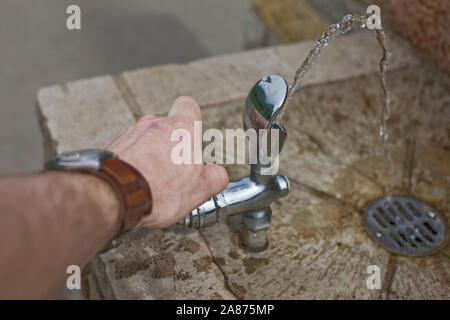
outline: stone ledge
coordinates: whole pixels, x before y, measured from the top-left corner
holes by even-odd
[[[301,42],[296,44],[280,46],[215,57],[196,61],[182,65],[166,65],[127,72],[123,74],[139,106],[144,113],[159,114],[166,114],[172,102],[180,95],[189,95],[194,97],[201,107],[218,104],[245,98],[253,83],[267,74],[280,74],[289,82],[293,81],[294,72],[307,55],[313,46],[313,42]],[[377,71],[380,54],[380,50],[372,32],[357,32],[332,43],[325,49],[317,64],[312,69],[305,80],[303,86],[315,85],[328,82],[337,81],[372,73]],[[417,64],[418,60],[408,46],[395,37],[389,41],[393,54],[390,64],[390,70]]]
[[[122,238],[117,246],[104,253],[98,254],[92,263],[92,269],[90,282],[96,284],[96,289],[92,285],[93,297],[107,299],[185,299],[189,297],[193,299],[235,299],[234,295],[226,288],[223,275],[214,262],[209,250],[198,231],[176,226],[165,230],[150,230],[142,228],[134,230],[132,234]]]
[[[135,121],[129,108],[115,84],[114,79],[110,76],[99,77],[46,88],[39,90],[37,98],[41,119],[40,123],[46,126],[41,129],[45,132],[47,148],[57,153],[96,146],[110,137],[124,127],[132,125]]]
[[[244,99],[254,82],[268,74],[281,74],[289,83],[293,78],[293,73],[312,47],[314,42],[301,42],[301,43],[256,50],[210,58],[179,65],[165,65],[124,72],[118,76],[103,76],[40,89],[37,98],[39,112],[48,150],[52,153],[95,146],[100,142],[114,135],[120,128],[131,125],[138,118],[144,114],[164,115],[179,95],[192,95],[202,107]],[[303,84],[303,87],[346,79],[372,73],[377,70],[380,51],[372,32],[356,32],[331,43],[324,51],[318,63],[314,66]],[[419,61],[409,46],[393,35],[389,40],[393,54],[390,64],[390,70],[417,64]]]

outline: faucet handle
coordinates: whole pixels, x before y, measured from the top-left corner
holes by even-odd
[[[283,105],[286,99],[288,91],[288,84],[280,75],[268,75],[260,80],[253,86],[248,95],[246,100],[243,117],[243,121],[245,130],[252,128],[256,130],[265,129],[271,129],[270,126]]]
[[[257,142],[256,140],[257,159],[256,163],[252,165],[252,175],[256,177],[263,175],[273,175],[277,170],[278,164],[278,156],[284,144],[287,135],[287,131],[279,122],[275,121],[276,117],[281,110],[286,100],[288,93],[288,84],[280,75],[268,75],[260,80],[253,86],[248,95],[246,100],[243,117],[243,122],[245,130],[252,129],[256,130]],[[272,145],[272,139],[277,139],[278,145]]]

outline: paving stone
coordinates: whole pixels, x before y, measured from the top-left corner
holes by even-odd
[[[295,71],[313,47],[313,42],[301,42],[296,44],[256,50],[195,61],[189,64],[179,65],[166,65],[126,72],[123,75],[136,101],[143,113],[158,114],[166,115],[172,103],[179,95],[189,95],[194,97],[201,107],[212,105],[245,98],[253,84],[262,77],[268,74],[279,74],[291,83]],[[340,80],[371,73],[377,70],[380,57],[380,51],[372,32],[363,32],[350,35],[330,44],[323,52],[318,64],[313,68],[303,84],[309,85]],[[392,43],[393,56],[390,64],[393,69],[418,63],[417,59],[408,46],[396,38]]]
[[[409,299],[416,300],[433,299],[446,300],[450,298],[450,280],[449,263],[450,257],[442,254],[439,254],[431,257],[421,258],[409,258],[399,257],[397,263],[388,297],[390,299]]]
[[[234,55],[228,55],[196,61],[186,65],[175,65],[163,66],[124,73],[124,77],[127,81],[137,101],[144,113],[159,114],[166,114],[174,100],[181,95],[189,95],[195,98],[200,106],[212,105],[245,97],[255,80],[275,71],[286,74],[291,71],[275,53],[273,48],[246,52]]]
[[[443,247],[439,248],[438,252],[430,256],[419,258],[409,258],[399,257],[396,262],[394,275],[388,297],[394,299],[450,299],[450,243],[448,240]],[[450,152],[438,145],[417,143],[414,148],[413,161],[414,165],[411,175],[411,189],[410,194],[426,202],[431,205],[443,215],[448,223],[450,219]]]
[[[223,275],[213,262],[208,248],[198,232],[187,228],[176,226],[165,230],[151,230],[139,228],[118,240],[116,246],[110,250],[98,255],[92,263],[93,275],[90,280],[95,282],[100,292],[94,292],[93,298],[100,297],[106,299],[181,299],[189,297],[189,299],[233,299],[234,297],[224,286]]]
[[[111,137],[122,128],[134,124],[134,119],[126,103],[123,99],[111,76],[105,76],[96,78],[72,82],[65,85],[58,85],[39,90],[37,98],[41,125],[50,154],[79,149],[95,147],[100,143]]]
[[[317,39],[320,35],[320,30],[324,30],[326,27],[324,20],[319,13],[302,0],[298,1],[294,0],[280,0],[276,1],[266,0],[252,0],[253,7],[258,13],[258,14],[265,22],[278,36],[284,43],[288,43],[300,41]]]

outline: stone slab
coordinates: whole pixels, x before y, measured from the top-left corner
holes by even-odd
[[[133,71],[125,72],[123,76],[143,113],[163,115],[167,113],[172,102],[180,95],[189,95],[194,97],[201,107],[208,106],[235,100],[244,99],[254,83],[263,76],[270,74],[280,74],[289,82],[293,81],[294,72],[303,61],[313,46],[314,42],[301,42],[296,44],[280,46],[215,57],[196,61],[182,65],[166,65]],[[346,79],[372,73],[377,70],[380,57],[380,51],[373,32],[357,32],[329,45],[323,52],[318,64],[314,66],[305,81],[304,86]],[[391,36],[390,44],[393,54],[390,65],[394,69],[417,64],[418,60],[408,46],[395,36]]]
[[[72,150],[96,147],[100,143],[111,137],[122,128],[132,125],[134,121],[133,115],[111,76],[104,76],[95,78],[73,82],[63,85],[58,85],[42,89],[38,92],[37,99],[41,125],[42,130],[46,139],[48,154],[58,153]]]
[[[176,226],[166,230],[150,230],[143,228],[136,229],[130,234],[116,241],[115,245],[112,249],[97,255],[91,265],[92,271],[90,281],[96,284],[93,298],[114,299],[187,299],[232,299],[236,298],[225,288],[224,277],[212,260],[209,250],[198,231]]]

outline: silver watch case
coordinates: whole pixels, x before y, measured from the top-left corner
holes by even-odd
[[[82,169],[85,170],[100,171],[102,164],[104,160],[118,157],[114,153],[101,149],[87,149],[83,150],[62,153],[58,155],[44,164],[44,170],[78,170]]]

